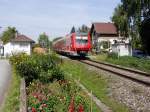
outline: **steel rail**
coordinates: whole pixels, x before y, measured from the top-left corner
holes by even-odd
[[[150,74],[143,72],[130,69],[125,68],[118,66],[106,63],[94,61],[92,60],[78,60],[81,62],[97,68],[100,69],[107,71],[120,76],[131,80],[135,82],[137,82],[147,86],[150,86]]]
[[[96,61],[89,59],[88,58],[89,61],[101,64],[110,66],[116,68],[124,70],[138,74],[144,75],[145,76],[150,77],[150,74],[149,73],[138,70],[133,69],[125,67],[123,67],[119,65],[112,64],[104,62]]]

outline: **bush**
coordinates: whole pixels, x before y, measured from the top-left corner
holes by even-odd
[[[15,66],[19,64],[23,61],[25,61],[30,57],[25,53],[20,53],[16,54],[13,54],[10,58],[9,60],[11,64],[13,64]]]
[[[52,69],[52,79],[54,80],[57,79],[55,80],[60,80],[64,79],[64,74],[62,70],[58,67],[56,65],[56,67]]]
[[[64,79],[64,75],[62,71],[60,69],[59,65],[61,61],[55,54],[51,54],[45,55],[39,54],[41,55],[35,54],[31,56],[28,56],[24,54],[19,54],[17,55],[13,55],[10,59],[11,62],[14,66],[15,64],[16,69],[20,76],[25,77],[25,79],[27,83],[27,85],[31,82],[32,82],[33,79],[38,79],[42,81],[43,82],[49,82],[55,80],[55,79],[58,80]]]
[[[116,53],[109,53],[108,56],[108,58],[117,59],[118,58],[118,54]]]
[[[17,72],[19,73],[21,77],[24,77],[27,85],[34,79],[37,79],[40,72],[40,70],[35,62],[31,60],[26,60],[28,61],[22,61],[20,64],[16,65]]]

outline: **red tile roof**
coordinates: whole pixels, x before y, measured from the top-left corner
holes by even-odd
[[[33,42],[34,44],[34,41],[28,37],[27,36],[18,34],[15,38],[10,41],[19,42]]]
[[[117,34],[117,30],[116,26],[112,23],[93,23],[92,26],[94,25],[94,26],[96,33],[105,34]]]

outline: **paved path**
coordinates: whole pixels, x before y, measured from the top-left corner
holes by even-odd
[[[11,67],[8,60],[1,60],[0,58],[0,107],[4,99],[5,93],[8,87],[9,81],[10,83],[11,73]]]

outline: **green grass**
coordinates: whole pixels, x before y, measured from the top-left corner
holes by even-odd
[[[10,83],[11,83],[9,88],[8,91],[5,102],[3,107],[2,112],[19,112],[19,108],[20,100],[19,102],[20,98],[19,100],[20,94],[20,79],[19,75],[17,75],[15,70],[13,67],[13,70],[12,79]]]
[[[92,112],[102,112],[99,108],[92,99],[92,102],[91,99],[85,92],[86,91],[82,91],[82,94],[86,95],[86,97],[88,101],[88,102],[90,105],[91,106],[92,104]],[[70,72],[68,71],[67,70],[65,75],[66,79],[68,79],[74,81],[74,77],[71,76],[73,75],[67,74]],[[67,67],[66,65],[66,61],[63,67],[64,71],[65,70],[64,66]],[[76,79],[78,79],[77,77]],[[68,64],[68,63],[67,62],[67,64]],[[90,109],[91,109],[91,108],[90,107]]]
[[[124,56],[117,58],[116,56],[116,58],[109,56],[106,54],[99,54],[101,55],[97,55],[95,59],[95,60],[99,61],[103,61],[108,62],[110,63],[119,65],[127,67],[136,69],[150,73],[150,59],[139,58],[128,56]]]
[[[89,70],[82,64],[80,64],[74,61],[70,61],[66,60],[65,62],[64,60],[63,70],[66,71],[67,74],[71,74],[75,79],[80,79],[80,81],[90,92],[92,89],[93,94],[98,98],[104,103],[108,106],[115,112],[128,112],[128,109],[124,106],[123,105],[118,103],[113,99],[112,100],[109,96],[108,98],[108,87],[107,83],[108,83],[106,78],[93,71]]]

